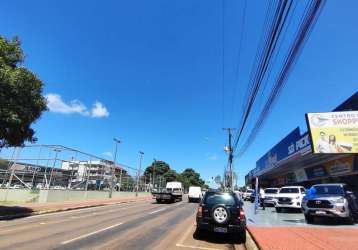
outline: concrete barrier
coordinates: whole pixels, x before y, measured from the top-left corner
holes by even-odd
[[[70,190],[38,190],[34,191],[26,190],[14,190],[0,189],[0,201],[10,202],[29,203],[27,202],[36,203],[58,202],[71,201],[98,200],[109,199],[109,191],[92,191]],[[112,196],[113,198],[128,197],[135,197],[135,192],[113,192]],[[147,192],[141,192],[137,195],[142,197],[151,195]]]
[[[40,193],[40,191],[38,190],[15,189],[0,189],[0,201],[5,202],[20,202],[22,203],[35,202],[35,203],[39,201]]]

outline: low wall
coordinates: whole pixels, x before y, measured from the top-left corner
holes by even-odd
[[[0,201],[15,202],[27,203],[28,202],[39,202],[40,192],[39,190],[27,190],[21,189],[23,190],[17,189],[0,189]]]
[[[27,202],[36,203],[56,202],[73,201],[94,200],[105,199],[109,199],[109,191],[91,191],[69,190],[42,190],[38,191],[22,190],[0,189],[0,201],[4,202],[10,202],[29,203]],[[113,192],[112,195],[113,198],[128,197],[135,197],[135,192]],[[140,197],[148,196],[151,194],[147,192],[141,192],[137,194]]]

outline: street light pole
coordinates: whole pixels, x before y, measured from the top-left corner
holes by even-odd
[[[55,153],[55,157],[53,165],[51,170],[49,184],[48,183],[48,188],[50,188],[53,174],[53,169],[54,171],[55,165],[57,160],[58,152],[62,152],[60,151],[62,150],[56,149],[53,150],[57,153]]]
[[[117,150],[118,144],[122,142],[121,141],[115,138],[113,138],[113,139],[115,143],[115,147],[114,158],[113,167],[111,173],[112,171],[111,180],[111,186],[109,194],[109,198],[112,198],[112,195],[114,187],[115,168],[116,164]]]
[[[145,152],[139,151],[139,156],[140,154],[139,161],[139,167],[137,175],[137,179],[136,190],[136,196],[138,196],[139,182],[140,174],[141,170],[141,166],[144,153]]]

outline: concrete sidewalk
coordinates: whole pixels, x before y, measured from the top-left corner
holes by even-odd
[[[258,245],[260,249],[267,250],[303,250],[301,249],[310,250],[335,250],[339,249],[344,250],[358,250],[358,228],[345,228],[323,227],[316,228],[304,227],[267,227],[249,226],[248,229],[253,238]]]
[[[151,200],[152,198],[150,192],[148,195],[135,197],[134,195],[129,197],[121,197],[109,199],[86,200],[84,201],[69,201],[58,203],[60,202],[42,203],[43,204],[35,203],[9,204],[4,205],[0,205],[0,220],[17,218],[18,217],[22,217],[40,214],[70,210],[91,207],[109,205],[129,202]]]

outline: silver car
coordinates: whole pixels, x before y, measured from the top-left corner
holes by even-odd
[[[312,186],[311,193],[307,194],[303,200],[302,205],[302,209],[304,213],[307,223],[313,223],[315,217],[321,217],[342,218],[346,219],[348,223],[353,224],[358,213],[358,204],[356,196],[349,190],[346,184],[336,183],[338,184],[320,184]]]

